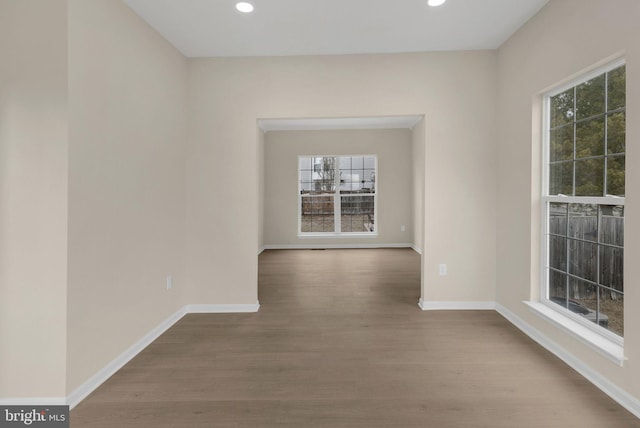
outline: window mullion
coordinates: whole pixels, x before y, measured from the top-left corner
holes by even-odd
[[[565,234],[566,234],[565,240],[566,244],[566,264],[565,269],[566,273],[565,278],[565,289],[566,307],[568,308],[570,296],[570,275],[569,277],[570,269],[570,261],[571,263],[570,250],[569,228],[570,226],[570,204],[567,203],[567,209]]]
[[[571,195],[575,196],[576,192],[576,159],[578,159],[578,126],[576,121],[578,114],[578,88],[576,85],[573,89],[573,149],[573,159],[571,171],[572,171],[572,176]]]
[[[335,189],[334,196],[334,229],[337,234],[342,232],[341,225],[342,227],[341,214],[341,207],[340,184],[340,173],[339,158],[334,156],[334,185]]]
[[[599,205],[597,211],[596,236],[596,284],[597,282],[596,291],[596,323],[599,324],[600,322],[600,294],[601,274],[600,270],[601,252],[601,244],[600,233],[602,217],[602,210]]]
[[[603,184],[603,196],[605,196],[609,193],[608,190],[608,181],[607,177],[608,165],[608,108],[609,102],[608,98],[609,94],[608,93],[609,73],[605,73],[605,81],[604,85],[605,95],[605,104],[604,127],[604,141],[603,143],[604,151]]]

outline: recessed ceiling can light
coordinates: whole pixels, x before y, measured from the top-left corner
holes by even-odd
[[[439,6],[445,3],[446,0],[428,0],[428,5],[434,7]]]
[[[253,11],[254,9],[253,5],[249,3],[245,2],[238,2],[236,5],[236,9],[241,12],[245,13],[249,13]]]

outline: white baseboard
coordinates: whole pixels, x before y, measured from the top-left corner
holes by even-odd
[[[640,401],[585,364],[580,360],[543,334],[507,308],[496,302],[496,311],[536,342],[563,361],[619,404],[640,419]]]
[[[73,391],[66,399],[62,399],[60,404],[68,404],[72,409],[132,359],[184,316],[189,313],[228,313],[257,312],[260,306],[257,301],[255,304],[196,304],[186,305],[168,318],[148,333],[129,348],[100,370],[80,386]]]
[[[213,313],[254,312],[258,311],[260,305],[257,301],[255,304],[231,304],[227,305],[207,304],[186,305],[168,318],[76,389],[67,397],[21,398],[12,398],[0,399],[0,405],[62,405],[66,404],[73,408],[104,382],[179,320],[187,313]],[[640,418],[640,401],[608,380],[541,333],[505,307],[495,302],[475,301],[450,301],[428,302],[420,298],[419,305],[422,310],[490,310],[494,309],[506,319],[550,352],[558,357],[635,416]]]
[[[186,314],[185,308],[183,307],[160,324],[148,333],[129,348],[118,356],[72,392],[67,398],[67,403],[72,409],[76,406],[85,398],[126,364],[179,320]]]
[[[260,306],[258,301],[254,304],[193,304],[185,306],[186,313],[244,313],[257,312]]]
[[[263,249],[270,250],[279,250],[302,249],[359,249],[382,248],[412,248],[412,243],[388,243],[356,244],[313,244],[289,244],[269,245],[265,245]]]
[[[414,251],[420,255],[422,255],[422,249],[416,246],[412,245],[411,247]]]
[[[423,311],[434,310],[495,310],[495,302],[491,301],[425,301],[424,299],[420,298],[418,305]]]
[[[0,399],[0,406],[48,406],[67,405],[66,397],[37,397],[35,398],[14,398]]]

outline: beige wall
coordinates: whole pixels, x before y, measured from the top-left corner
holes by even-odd
[[[257,188],[258,196],[258,224],[259,228],[258,237],[258,247],[259,251],[263,250],[265,243],[264,233],[265,227],[265,179],[266,181],[265,172],[265,148],[264,144],[265,140],[265,135],[264,131],[257,127],[257,146],[258,158],[257,162],[258,182]]]
[[[640,259],[640,171],[635,166],[640,165],[640,151],[637,144],[640,139],[640,61],[640,3],[636,0],[617,0],[613,3],[590,0],[554,0],[499,49],[499,76],[500,80],[498,125],[500,132],[498,190],[498,282],[497,301],[593,369],[640,400],[640,311],[634,310],[640,303],[640,290],[636,286],[640,278],[640,265],[634,261]],[[538,287],[540,224],[540,147],[539,98],[543,91],[606,59],[624,52],[627,62],[627,159],[625,227],[625,353],[629,360],[620,368],[581,343],[530,313],[521,301],[529,299]]]
[[[185,304],[187,290],[184,272],[185,170],[187,93],[186,88],[186,59],[119,0],[69,0],[69,104],[70,126],[69,175],[68,367],[67,390],[71,392],[108,363]],[[166,291],[166,275],[173,275],[174,289]]]
[[[423,117],[414,127],[412,131],[411,140],[412,182],[412,210],[413,230],[412,245],[417,251],[422,252],[423,246],[424,219],[425,187],[424,179],[425,177],[425,165],[426,161],[425,154],[425,121]]]
[[[187,161],[187,273],[194,300],[203,303],[254,303],[257,299],[257,249],[259,245],[259,200],[246,197],[256,194],[257,173],[255,165],[258,160],[255,125],[257,118],[357,117],[425,114],[426,165],[425,258],[425,297],[430,300],[495,300],[496,178],[496,150],[494,128],[496,85],[496,52],[472,52],[306,57],[194,59],[189,61],[190,133]],[[449,263],[449,274],[446,278],[436,275],[439,262]]]
[[[355,245],[412,244],[412,207],[411,129],[396,129],[382,130],[373,130],[290,131],[272,131],[266,133],[265,144],[265,221],[264,226],[266,246],[307,245]],[[377,181],[377,204],[378,236],[363,238],[322,238],[298,237],[298,156],[323,155],[345,155],[364,154],[377,155],[378,162]],[[405,225],[406,231],[400,231],[400,225]]]
[[[65,0],[30,1],[0,0],[0,398],[41,397],[63,397],[65,393],[67,222],[67,162],[68,140],[67,115],[67,10]]]

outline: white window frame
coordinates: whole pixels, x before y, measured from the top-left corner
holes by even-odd
[[[378,237],[378,184],[379,180],[378,157],[376,154],[343,154],[339,155],[325,154],[314,154],[310,155],[298,155],[297,172],[298,207],[297,222],[298,224],[297,229],[298,237],[303,238],[316,237],[359,238],[365,237],[374,238]],[[373,225],[375,229],[371,232],[341,232],[341,207],[342,195],[340,193],[340,174],[339,157],[373,157],[375,161],[375,174],[374,189],[373,193],[365,193],[360,196],[373,196],[374,204],[374,220]],[[301,179],[300,158],[312,158],[314,157],[331,157],[336,158],[336,162],[337,174],[335,174],[335,192],[325,194],[334,198],[334,224],[335,230],[332,232],[302,232],[302,202],[303,196],[300,187]]]
[[[620,365],[624,359],[623,352],[624,338],[548,300],[548,286],[549,244],[547,238],[549,222],[549,207],[551,203],[614,205],[625,206],[625,198],[611,195],[600,197],[549,195],[550,155],[550,101],[552,97],[621,66],[626,65],[626,61],[622,58],[601,66],[543,94],[542,137],[541,210],[541,223],[540,288],[539,301],[540,307],[533,302],[527,304],[539,315],[556,325],[571,333]]]

